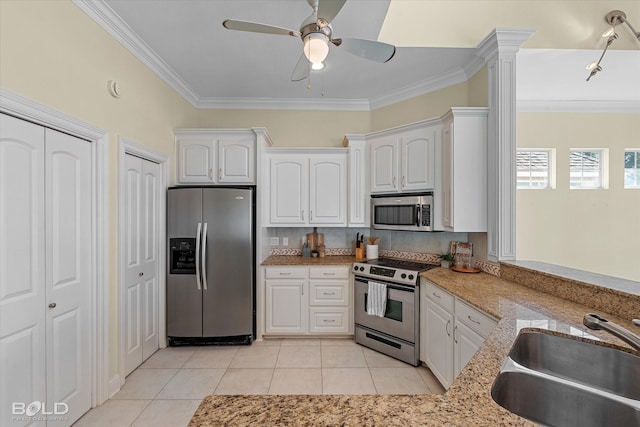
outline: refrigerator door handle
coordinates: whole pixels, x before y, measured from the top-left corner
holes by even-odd
[[[198,223],[196,235],[196,277],[197,289],[201,291],[200,270],[200,251],[201,231],[202,223]]]
[[[207,282],[206,259],[207,260],[206,252],[207,234],[208,223],[205,222],[204,225],[202,235],[202,254],[201,258],[202,267],[201,265],[202,277],[203,289],[206,290],[208,289]]]

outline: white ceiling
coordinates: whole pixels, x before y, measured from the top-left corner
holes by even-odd
[[[388,63],[380,64],[357,57],[332,46],[324,70],[312,72],[310,80],[291,82],[291,73],[301,54],[302,44],[300,38],[233,31],[223,29],[222,21],[227,18],[265,23],[297,30],[312,10],[305,0],[74,0],[80,7],[195,106],[202,108],[272,108],[369,110],[467,80],[482,65],[475,48],[482,40],[467,42],[464,47],[438,47],[412,40],[408,48],[393,40],[394,32],[385,18],[393,10],[393,26],[406,35],[406,30],[398,16],[398,6],[415,7],[417,3],[429,4],[432,0],[394,0],[392,9],[389,0],[349,0],[332,23],[334,37],[349,37],[378,40],[384,25],[385,42],[397,44],[397,53]],[[600,45],[591,50],[524,49],[519,53],[518,99],[527,102],[528,108],[547,100],[555,102],[586,101],[640,109],[640,89],[615,90],[622,80],[637,83],[640,72],[640,53],[636,50],[610,51],[603,64],[604,70],[585,85],[585,64],[598,58]],[[464,6],[465,1],[448,1],[452,5]],[[604,24],[600,22],[593,31],[599,31]]]

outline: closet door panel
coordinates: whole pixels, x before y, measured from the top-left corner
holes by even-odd
[[[44,181],[44,128],[0,113],[0,379],[0,426],[13,424],[10,408],[14,402],[28,404],[46,399],[45,343],[45,244]]]
[[[54,403],[66,403],[69,408],[68,418],[72,423],[91,407],[91,322],[90,311],[91,303],[92,227],[91,220],[93,216],[91,187],[92,175],[91,143],[47,128],[45,134],[45,178],[47,305],[47,408],[53,408]]]

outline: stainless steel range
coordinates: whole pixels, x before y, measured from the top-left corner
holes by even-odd
[[[420,273],[439,266],[422,262],[391,258],[380,258],[373,260],[354,263],[353,268],[355,276],[355,334],[356,342],[415,366],[419,365],[419,289],[418,282]],[[384,284],[386,288],[386,308],[383,316],[368,314],[367,306],[370,282]]]

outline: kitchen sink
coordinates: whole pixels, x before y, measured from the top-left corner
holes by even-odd
[[[640,407],[635,407],[613,399],[594,393],[586,388],[576,387],[567,383],[562,383],[521,372],[503,372],[498,375],[491,392],[493,399],[506,409],[518,415],[543,425],[568,427],[572,426],[591,427],[614,426],[640,426]]]
[[[640,357],[617,349],[541,332],[521,332],[508,355],[514,362],[530,369],[587,385],[632,399],[640,400]]]
[[[556,426],[596,426],[611,425],[640,426],[640,356],[612,348],[536,331],[526,331],[519,334],[491,390],[492,399],[513,413],[545,425]]]

